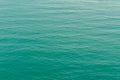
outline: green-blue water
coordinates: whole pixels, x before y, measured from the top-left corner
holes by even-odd
[[[120,0],[0,0],[0,80],[120,80]]]

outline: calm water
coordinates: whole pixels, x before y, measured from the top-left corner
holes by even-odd
[[[0,0],[0,80],[120,80],[120,0],[12,0],[14,1],[8,0]]]

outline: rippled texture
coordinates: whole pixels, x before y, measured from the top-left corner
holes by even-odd
[[[120,80],[120,0],[12,0],[14,1],[8,0],[0,0],[0,79],[3,80]]]

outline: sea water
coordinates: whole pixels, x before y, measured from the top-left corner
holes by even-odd
[[[0,0],[0,80],[120,80],[120,0]]]

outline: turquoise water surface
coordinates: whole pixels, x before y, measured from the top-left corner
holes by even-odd
[[[0,0],[0,80],[120,80],[120,0]]]

